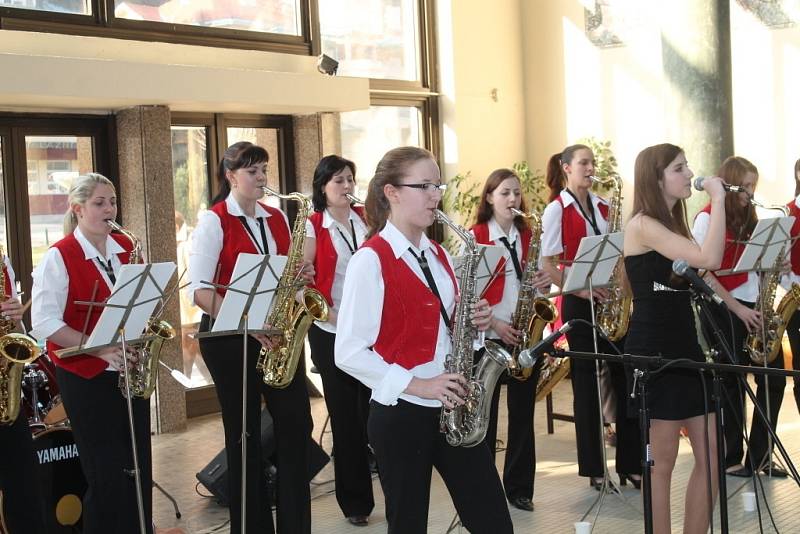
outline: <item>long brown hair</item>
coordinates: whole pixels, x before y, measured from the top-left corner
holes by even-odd
[[[758,220],[755,208],[750,202],[746,207],[741,206],[739,194],[727,194],[725,200],[726,228],[735,236],[740,239],[750,236]],[[732,185],[742,185],[748,173],[754,173],[757,181],[759,172],[753,163],[742,157],[731,156],[724,161],[716,173],[725,182]]]
[[[574,144],[563,149],[562,152],[552,155],[548,161],[546,176],[546,183],[550,190],[549,202],[555,200],[565,188],[567,178],[563,168],[563,164],[571,164],[577,151],[584,149],[591,151],[591,148],[583,144]]]
[[[676,202],[671,211],[667,207],[660,185],[664,177],[664,171],[683,151],[680,147],[665,143],[646,148],[639,153],[635,161],[634,178],[634,193],[632,217],[640,213],[658,220],[667,228],[674,232],[691,239],[691,235],[686,217],[685,201],[682,199]]]
[[[800,158],[795,162],[794,169],[795,191],[795,196],[800,196]]]
[[[402,177],[406,175],[409,166],[420,160],[429,159],[436,161],[430,151],[417,147],[407,146],[393,149],[387,152],[377,164],[374,176],[369,182],[367,196],[365,202],[365,212],[369,229],[368,238],[378,233],[385,227],[390,211],[390,204],[384,193],[384,186],[388,184],[395,185],[399,184]]]
[[[480,199],[477,211],[476,224],[482,224],[488,222],[492,217],[494,213],[493,206],[488,202],[487,197],[495,191],[503,181],[509,178],[514,178],[521,184],[519,177],[513,170],[505,168],[493,170],[486,180]],[[514,216],[514,226],[521,232],[529,227],[527,219],[521,216]],[[527,213],[526,205],[524,197],[522,196],[519,209],[523,212]]]

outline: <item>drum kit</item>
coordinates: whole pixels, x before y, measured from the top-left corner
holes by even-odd
[[[45,525],[49,534],[75,533],[80,531],[82,520],[82,501],[87,488],[71,427],[55,379],[55,367],[45,353],[36,360],[25,366],[22,382],[23,404],[33,436],[34,449],[39,465],[38,475],[45,502]]]

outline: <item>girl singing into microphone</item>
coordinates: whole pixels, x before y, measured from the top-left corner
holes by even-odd
[[[366,209],[372,235],[351,260],[347,268],[335,344],[336,365],[372,389],[368,425],[368,438],[375,452],[386,503],[386,513],[390,534],[423,534],[427,532],[432,467],[436,468],[447,486],[463,524],[473,534],[510,533],[513,529],[500,482],[488,448],[482,442],[473,447],[450,447],[439,427],[442,405],[451,408],[464,403],[466,380],[461,374],[444,372],[445,358],[452,348],[449,326],[459,292],[450,257],[440,245],[428,239],[424,231],[433,223],[443,187],[437,164],[429,152],[412,146],[390,150],[379,162],[369,186]],[[484,299],[475,306],[473,322],[480,331],[487,329],[492,312]]]
[[[635,164],[633,213],[624,230],[624,251],[626,271],[632,288],[634,301],[625,350],[630,354],[659,356],[669,359],[688,358],[703,362],[704,356],[698,343],[688,284],[672,274],[672,262],[683,258],[694,268],[717,269],[722,259],[725,228],[725,193],[720,178],[708,178],[704,183],[711,200],[708,229],[702,246],[692,241],[686,220],[684,200],[691,195],[691,172],[682,149],[670,144],[662,144],[647,148],[638,154]],[[686,491],[683,533],[698,534],[707,532],[717,490],[716,430],[714,413],[706,413],[705,408],[714,409],[704,394],[702,379],[695,370],[668,369],[650,376],[648,386],[652,459],[652,501],[654,532],[671,533],[670,498],[671,477],[677,456],[681,426],[688,430],[695,462]]]

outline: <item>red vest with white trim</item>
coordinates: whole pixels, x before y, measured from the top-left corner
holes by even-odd
[[[98,270],[95,259],[86,259],[82,248],[74,234],[70,234],[53,245],[61,254],[69,280],[67,299],[62,321],[68,326],[82,333],[85,323],[87,337],[93,330],[103,309],[99,306],[92,307],[90,315],[88,305],[78,305],[74,301],[85,301],[104,302],[110,295],[111,290]],[[108,363],[103,359],[86,354],[78,355],[62,359],[57,356],[54,351],[64,348],[48,340],[47,345],[48,354],[55,365],[84,378],[89,379],[99,375],[108,367]],[[130,241],[123,235],[114,233],[110,236],[126,250],[117,255],[122,264],[128,264],[132,247]],[[98,291],[93,295],[95,286]]]
[[[3,268],[5,297],[7,299],[11,298],[12,294],[12,281],[9,274],[6,263],[5,262],[5,258],[0,257],[3,261],[2,270]]]
[[[579,209],[574,201],[567,206],[565,206],[560,194],[555,200],[562,205],[562,218],[561,222],[562,244],[563,249],[562,256],[562,260],[566,262],[571,262],[575,258],[581,239],[587,236],[586,226],[588,223],[581,214]],[[601,202],[598,206],[599,211],[604,220],[608,220],[608,215],[609,209],[607,203]],[[563,269],[569,263],[562,263],[559,267]]]
[[[741,243],[737,243],[734,235],[726,226],[725,235],[725,246],[722,260],[720,270],[732,269],[736,264],[744,251],[745,245]],[[741,286],[747,282],[748,277],[748,273],[742,273],[723,275],[715,275],[719,282],[726,290],[731,291]],[[711,204],[707,204],[699,213],[707,213],[710,217],[711,209]]]
[[[790,234],[791,238],[797,238],[800,234],[800,208],[797,207],[796,203],[793,199],[787,206],[789,211],[789,216],[794,216],[795,220],[791,229]],[[792,271],[794,273],[800,275],[800,239],[792,244],[790,259],[791,259]]]
[[[375,235],[362,245],[375,251],[380,261],[382,277],[384,282],[384,298],[379,333],[373,348],[388,364],[395,363],[409,370],[434,359],[440,319],[440,302],[428,286],[420,280],[402,258],[396,258],[390,244],[379,235]],[[437,260],[444,266],[452,281],[456,294],[458,287],[454,273],[445,258],[445,253],[438,243],[432,242],[437,252]]]
[[[505,277],[506,259],[502,256],[493,274],[493,278],[483,293],[483,297],[487,300],[490,305],[494,306],[502,300],[505,283]],[[497,245],[498,243],[491,241],[488,223],[480,223],[475,225],[471,229],[475,236],[477,243],[492,245]],[[521,233],[522,256],[520,259],[521,270],[524,272],[527,262],[527,255],[532,235],[530,228],[525,228]],[[505,249],[505,245],[499,243]]]
[[[260,254],[252,239],[239,218],[229,213],[225,201],[221,201],[210,208],[219,218],[223,234],[223,247],[219,256],[219,272],[216,284],[229,285],[236,261],[240,253]],[[275,241],[278,255],[288,255],[291,239],[290,230],[280,210],[259,202],[260,206],[270,215],[266,220],[269,231]],[[224,296],[225,290],[218,287],[217,291],[220,296]],[[256,235],[259,240],[262,236]]]
[[[329,305],[333,305],[331,294],[335,273],[338,255],[330,235],[330,230],[323,227],[324,212],[315,212],[308,218],[314,228],[316,244],[316,248],[314,260],[315,276],[315,283],[310,286],[316,289],[322,293]],[[364,215],[363,206],[351,207],[359,216],[364,221]]]

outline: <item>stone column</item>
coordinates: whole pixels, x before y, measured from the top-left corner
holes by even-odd
[[[665,95],[668,140],[684,148],[690,165],[696,174],[714,174],[725,158],[733,154],[730,15],[729,0],[675,0],[660,3],[663,69],[666,82]],[[695,203],[708,201],[697,194]]]
[[[298,190],[307,194],[312,193],[312,181],[315,168],[320,159],[326,155],[335,154],[341,155],[340,117],[338,113],[317,113],[310,115],[299,115],[293,116],[295,163]]]
[[[119,202],[123,225],[141,239],[145,257],[151,262],[176,261],[176,251],[170,122],[170,110],[163,106],[140,106],[117,112],[117,127],[120,180]],[[158,421],[154,421],[154,428],[162,432],[186,429],[186,408],[184,388],[167,374],[162,367],[159,378],[157,404]],[[183,369],[180,327],[179,298],[171,298],[162,318],[175,327],[178,334],[174,339],[164,344],[160,357],[170,368]]]

